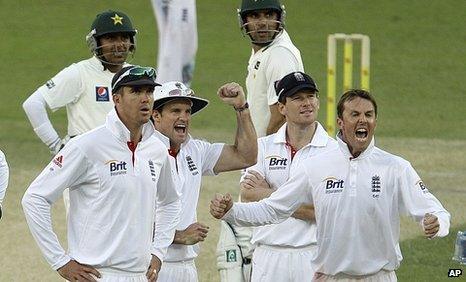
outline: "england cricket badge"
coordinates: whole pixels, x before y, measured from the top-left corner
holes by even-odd
[[[372,196],[374,198],[378,198],[380,195],[381,187],[381,183],[380,178],[378,175],[374,175],[372,178],[371,182]]]

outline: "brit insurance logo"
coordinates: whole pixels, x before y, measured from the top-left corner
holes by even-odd
[[[380,178],[378,175],[374,175],[372,178],[371,183],[372,196],[373,198],[377,198],[380,196],[381,188],[381,183]]]
[[[97,86],[95,87],[96,97],[96,101],[99,102],[108,102],[109,100],[109,92],[108,87],[101,86]]]
[[[186,155],[186,159],[188,168],[192,174],[193,176],[198,174],[199,172],[193,160],[192,161],[192,157],[188,155],[187,157]]]
[[[419,187],[423,193],[428,193],[429,191],[428,192],[428,187],[424,184],[422,180],[419,180],[415,185]]]
[[[107,164],[109,165],[110,175],[112,176],[123,175],[127,173],[127,163],[124,161],[112,160],[105,162],[106,166]]]
[[[288,159],[277,155],[272,155],[274,156],[269,156],[265,157],[265,159],[268,163],[268,166],[269,170],[282,170],[286,169]]]
[[[344,186],[344,180],[335,178],[336,177],[328,177],[322,181],[325,183],[325,193],[328,194],[339,193],[343,192]]]

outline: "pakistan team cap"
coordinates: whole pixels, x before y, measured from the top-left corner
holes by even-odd
[[[137,31],[133,27],[132,23],[128,15],[122,12],[113,10],[108,10],[97,15],[91,26],[91,31],[95,31],[94,36],[97,37],[107,34],[112,33],[128,33],[134,36]]]
[[[182,82],[172,81],[163,84],[160,86],[155,88],[154,95],[154,109],[158,109],[170,101],[178,99],[186,99],[190,100],[192,104],[191,111],[192,115],[201,110],[208,105],[209,101],[208,100],[193,96],[195,95],[193,90],[185,86]]]
[[[303,72],[294,72],[284,76],[281,80],[275,82],[275,91],[279,101],[283,101],[284,97],[289,97],[295,94],[301,90],[310,90],[315,92],[319,91],[315,82],[310,76]]]
[[[154,68],[150,67],[142,67],[137,65],[128,66],[123,68],[115,74],[112,80],[111,87],[112,85],[112,94],[115,94],[120,87],[125,86],[157,86],[161,85],[155,82],[156,76],[156,72]]]

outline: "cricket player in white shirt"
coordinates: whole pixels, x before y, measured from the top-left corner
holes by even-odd
[[[196,19],[196,0],[151,0],[152,7],[154,12],[158,30],[157,81],[161,83],[172,81],[178,81],[182,82],[189,87],[192,81],[195,64],[195,59],[198,46],[197,17]]]
[[[374,144],[374,134],[377,118],[377,106],[375,100],[366,90],[350,90],[342,96],[337,106],[339,131],[337,138],[339,147],[306,160],[287,182],[268,198],[256,203],[232,203],[230,196],[217,195],[211,202],[211,214],[232,223],[242,225],[261,225],[281,222],[286,219],[302,204],[308,202],[314,203],[316,219],[318,251],[312,262],[315,272],[314,281],[397,281],[395,271],[400,265],[402,258],[399,243],[400,215],[407,214],[421,224],[424,234],[427,238],[444,237],[449,233],[450,215],[431,193],[408,161],[377,148]]]
[[[242,32],[250,38],[252,47],[251,55],[248,64],[248,74],[246,80],[247,99],[249,104],[253,123],[256,129],[258,137],[265,136],[276,132],[281,126],[285,120],[283,116],[278,109],[278,98],[275,93],[274,82],[279,80],[287,74],[296,71],[304,71],[303,65],[300,52],[294,45],[285,29],[285,9],[279,0],[242,0],[241,7],[237,10]]]
[[[0,149],[0,220],[2,217],[2,203],[4,199],[9,179],[9,168],[4,154]]]
[[[244,35],[249,37],[252,49],[248,63],[246,80],[247,100],[250,106],[251,117],[258,137],[262,137],[276,132],[284,123],[285,119],[278,109],[278,98],[275,93],[274,83],[289,73],[296,71],[305,71],[299,50],[294,45],[285,29],[285,7],[277,0],[242,0],[240,7],[237,11],[240,27]],[[250,242],[252,232],[251,228],[234,227],[234,231],[222,222],[222,233],[231,235],[219,238],[217,253],[224,253],[234,241],[223,238],[235,236],[237,243],[241,248],[241,252],[243,259],[243,276],[249,277],[250,264],[253,248]],[[218,263],[218,268],[223,282],[236,281],[237,271],[233,270],[237,266]]]
[[[248,169],[240,184],[242,202],[255,202],[268,197],[286,182],[286,181],[305,159],[333,149],[337,147],[337,142],[329,136],[317,120],[319,105],[318,89],[313,79],[307,74],[300,72],[293,72],[282,78],[275,86],[279,102],[279,110],[285,117],[286,123],[274,134],[258,139],[258,163]],[[254,230],[252,241],[257,246],[254,251],[252,259],[252,274],[251,281],[294,281],[299,282],[308,280],[313,274],[311,261],[317,252],[316,239],[316,229],[313,205],[306,203],[298,208],[288,219],[279,224],[257,227]]]
[[[115,73],[119,71],[124,66],[128,56],[132,56],[136,50],[135,38],[137,31],[133,26],[131,20],[124,12],[109,10],[97,15],[91,26],[91,30],[85,38],[93,57],[68,66],[40,87],[23,103],[23,107],[36,134],[49,149],[52,155],[56,155],[71,138],[86,132],[104,124],[107,115],[114,107],[111,97],[111,81]],[[68,124],[67,135],[61,138],[53,126],[47,114],[47,107],[54,112],[63,107],[66,107]],[[68,190],[65,190],[64,197],[66,212],[69,207]]]
[[[176,168],[177,187],[181,195],[182,209],[179,223],[176,228],[175,236],[166,256],[158,280],[163,282],[176,281],[181,281],[185,282],[198,281],[197,271],[194,262],[199,253],[199,242],[204,241],[207,235],[209,227],[197,221],[197,207],[203,175],[215,175],[221,172],[243,169],[252,165],[256,162],[257,152],[257,137],[251,119],[244,93],[241,86],[236,83],[228,83],[219,88],[218,96],[224,103],[233,107],[237,120],[237,127],[234,145],[211,143],[190,137],[189,130],[192,115],[196,114],[208,105],[208,101],[195,96],[193,91],[180,82],[167,82],[160,87],[156,87],[153,117],[155,128],[159,131],[155,134],[165,145],[166,149],[173,158]]]
[[[153,125],[149,122],[153,104],[153,90],[155,86],[155,69],[146,67],[128,66],[119,71],[112,80],[113,98],[115,109],[110,112],[104,125],[71,140],[32,183],[23,197],[22,204],[30,230],[47,261],[61,276],[70,281],[156,281],[158,273],[167,250],[173,239],[175,228],[179,222],[180,200],[174,183],[172,167],[166,150],[162,142],[155,138]],[[70,208],[68,224],[68,252],[62,248],[52,228],[51,219],[51,206],[59,197],[66,187],[70,187]]]

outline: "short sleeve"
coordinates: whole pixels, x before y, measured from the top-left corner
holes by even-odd
[[[304,71],[302,65],[293,54],[291,51],[284,47],[276,47],[269,51],[271,52],[267,66],[266,73],[266,77],[268,85],[267,93],[268,105],[270,106],[278,102],[278,98],[275,91],[274,85],[275,81],[279,80],[289,73],[297,71]]]
[[[78,100],[82,92],[83,87],[81,77],[77,66],[74,64],[66,68],[61,71],[56,75],[39,88],[37,91],[41,93],[50,109],[54,111]]]

